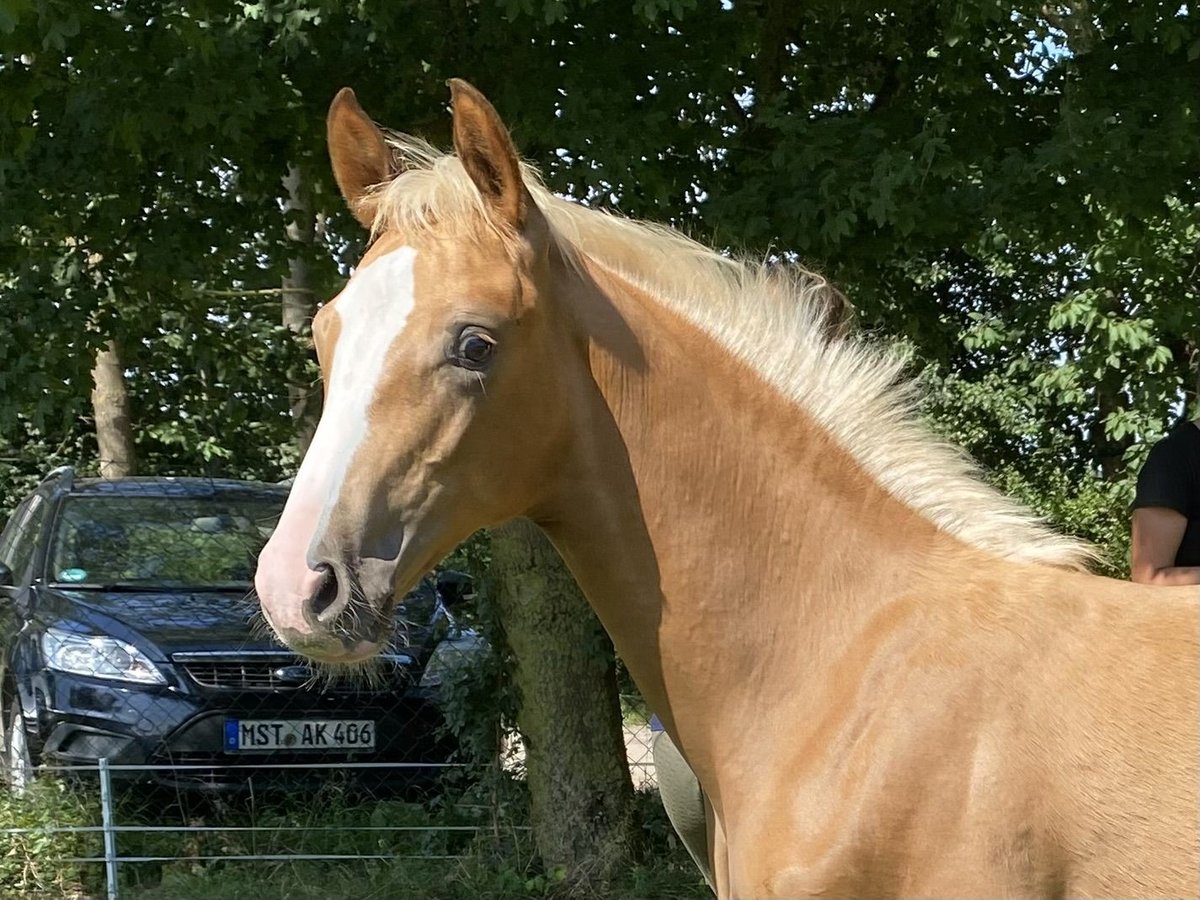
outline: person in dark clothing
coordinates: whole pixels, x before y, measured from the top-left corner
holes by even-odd
[[[1131,577],[1133,581],[1150,584],[1173,585],[1200,584],[1200,418],[1182,423],[1153,447],[1139,475],[1133,509],[1131,553]]]

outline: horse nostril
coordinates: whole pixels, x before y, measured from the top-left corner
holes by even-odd
[[[338,580],[335,572],[329,565],[321,564],[315,570],[322,575],[321,582],[308,601],[308,611],[311,617],[318,620],[323,620],[323,614],[335,604],[338,598],[339,590]]]

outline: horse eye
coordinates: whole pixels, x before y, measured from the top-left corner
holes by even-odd
[[[466,368],[475,369],[483,368],[492,358],[495,348],[495,341],[489,336],[478,330],[472,329],[465,329],[459,337],[456,352],[456,362]]]

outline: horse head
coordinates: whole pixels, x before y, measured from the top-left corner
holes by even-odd
[[[277,528],[261,556],[255,584],[265,617],[289,646],[323,662],[350,662],[374,655],[388,639],[395,595],[406,590],[470,533],[534,507],[567,427],[559,396],[563,382],[547,369],[567,338],[541,297],[551,288],[557,256],[506,127],[485,97],[466,82],[452,81],[454,156],[441,156],[414,138],[386,135],[364,112],[350,89],[341,90],[328,110],[328,144],[337,184],[355,216],[374,237],[347,286],[316,315],[312,331],[324,382],[324,409]]]

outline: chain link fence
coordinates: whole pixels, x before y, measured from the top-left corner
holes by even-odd
[[[481,669],[492,649],[469,622],[469,579],[454,571],[429,577],[399,602],[391,646],[371,665],[342,671],[317,668],[279,645],[261,620],[251,583],[255,562],[283,507],[287,487],[231,481],[164,479],[77,482],[66,472],[44,484],[18,508],[0,539],[0,622],[4,791],[0,798],[0,882],[5,896],[102,897],[183,897],[196,872],[251,883],[241,867],[252,864],[289,875],[288,897],[329,895],[331,873],[373,896],[399,896],[397,877],[419,878],[430,866],[462,874],[481,842],[504,843],[513,859],[529,855],[520,738],[496,721],[480,723],[491,749],[481,755],[477,739],[467,749],[447,720],[453,685]],[[637,696],[624,697],[626,747],[635,787],[654,786],[648,715]],[[214,896],[244,896],[235,889],[214,889]]]

